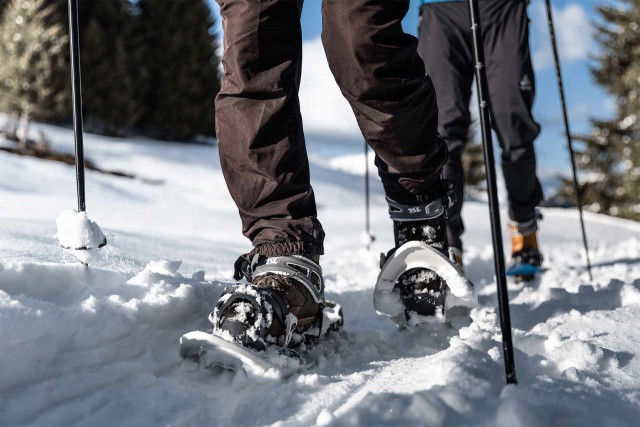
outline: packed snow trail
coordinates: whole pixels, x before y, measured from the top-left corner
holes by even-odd
[[[251,248],[241,236],[238,215],[222,180],[216,147],[119,140],[88,135],[86,152],[103,167],[131,171],[166,183],[159,186],[88,172],[87,187],[91,218],[98,222],[110,242],[88,269],[58,248],[55,218],[62,210],[75,206],[75,177],[73,167],[0,153],[0,424],[5,425],[286,425],[578,425],[637,426],[640,415],[640,247],[640,226],[636,223],[587,214],[587,225],[593,251],[594,281],[590,284],[585,272],[576,212],[546,209],[540,239],[548,270],[535,284],[509,285],[519,386],[505,388],[499,329],[495,313],[496,297],[487,207],[482,201],[468,201],[463,212],[467,223],[465,269],[476,286],[480,304],[469,321],[453,325],[426,325],[400,332],[389,319],[375,315],[371,295],[378,272],[378,254],[392,246],[392,233],[381,189],[376,185],[373,200],[373,232],[378,238],[369,253],[359,244],[364,212],[361,178],[340,170],[348,144],[311,138],[312,176],[322,222],[327,232],[326,254],[322,259],[329,298],[344,305],[346,338],[314,369],[278,383],[217,369],[206,371],[178,356],[178,338],[188,330],[208,330],[207,317],[224,286],[230,285],[234,258]],[[71,132],[42,125],[59,149],[73,150]]]

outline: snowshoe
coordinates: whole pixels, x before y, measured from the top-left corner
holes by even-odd
[[[538,248],[537,234],[537,221],[543,217],[537,211],[535,217],[531,220],[525,223],[513,223],[509,224],[512,252],[510,265],[507,269],[506,276],[515,277],[516,283],[526,282],[530,281],[545,270],[542,267],[543,257]]]
[[[374,307],[379,314],[389,317],[400,327],[426,322],[441,322],[453,316],[465,315],[477,305],[477,298],[472,285],[460,272],[454,263],[438,251],[424,242],[410,241],[391,253],[389,257],[382,257],[382,267],[374,290]],[[406,287],[403,291],[403,282],[419,281],[427,275],[427,286],[416,292],[417,286],[413,285],[410,289],[414,290],[413,294],[407,295]],[[440,280],[433,280],[433,275],[437,276]]]
[[[308,350],[335,331],[340,331],[343,325],[342,310],[338,304],[324,299],[324,284],[320,265],[305,257],[298,255],[266,258],[258,255],[251,257],[242,256],[236,264],[236,280],[244,277],[252,283],[237,284],[224,291],[209,319],[213,326],[212,334],[195,331],[181,337],[181,357],[197,359],[204,367],[217,366],[234,370],[242,369],[249,374],[286,377],[299,370],[314,365],[304,357]]]
[[[456,201],[451,184],[446,183],[447,189],[443,197],[434,197],[428,204],[420,206],[403,205],[388,198],[389,212],[394,224],[394,231],[396,247],[386,255],[381,255],[381,272],[377,281],[374,293],[374,307],[378,313],[389,317],[400,327],[425,322],[444,321],[447,315],[466,313],[477,304],[477,299],[470,282],[466,280],[457,266],[448,256],[449,252],[446,241],[446,209]],[[463,310],[454,310],[455,307]]]
[[[505,274],[510,277],[514,277],[517,283],[528,282],[532,280],[546,270],[541,265],[543,260],[542,256],[538,250],[534,248],[525,248],[513,254],[511,262]]]

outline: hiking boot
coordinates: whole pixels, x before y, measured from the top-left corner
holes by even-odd
[[[511,241],[511,260],[509,270],[518,282],[531,280],[540,269],[543,261],[543,257],[539,249],[537,237],[537,221],[543,217],[537,212],[535,218],[525,223],[520,223],[510,222],[509,229]]]
[[[214,327],[214,333],[230,341],[237,342],[257,350],[263,350],[269,345],[276,344],[283,347],[294,346],[304,341],[304,333],[315,326],[321,327],[324,304],[324,285],[322,271],[318,264],[319,256],[308,256],[296,255],[273,257],[243,255],[236,261],[234,279],[239,280],[244,276],[250,283],[231,286],[224,291],[210,317]]]
[[[390,251],[387,258],[397,249],[406,243],[412,241],[418,241],[423,242],[440,252],[448,258],[449,254],[446,233],[447,216],[446,211],[455,201],[452,184],[448,182],[443,182],[443,190],[432,195],[425,204],[418,206],[403,205],[387,198],[390,215],[394,225],[395,248]],[[401,300],[407,310],[412,311],[423,316],[431,316],[444,309],[446,282],[432,270],[421,268],[414,268],[406,271],[400,276],[396,285],[400,292]]]

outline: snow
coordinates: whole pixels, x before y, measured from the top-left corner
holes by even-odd
[[[371,299],[379,268],[379,254],[393,246],[392,233],[382,189],[372,178],[372,250],[366,251],[359,239],[364,227],[363,184],[358,171],[343,172],[344,157],[362,152],[361,145],[341,144],[335,139],[312,136],[308,141],[319,214],[327,232],[326,255],[321,258],[328,298],[339,302],[344,308],[346,336],[326,356],[319,359],[317,368],[283,379],[257,381],[219,368],[204,370],[178,356],[179,339],[185,332],[211,329],[207,318],[224,287],[232,284],[233,261],[251,248],[242,236],[239,218],[223,181],[216,146],[161,143],[149,140],[123,140],[86,135],[85,155],[105,168],[130,171],[146,179],[164,181],[159,185],[87,171],[87,201],[93,221],[99,222],[109,241],[87,268],[57,245],[55,219],[61,211],[75,205],[75,169],[66,165],[0,153],[0,424],[9,426],[124,425],[459,425],[508,426],[577,425],[638,426],[640,407],[640,224],[586,213],[594,280],[586,275],[576,211],[545,209],[539,236],[548,271],[534,284],[509,284],[518,386],[505,386],[487,206],[482,200],[468,200],[462,213],[467,221],[465,271],[475,285],[479,301],[470,318],[452,325],[433,323],[398,331],[390,319],[376,315]],[[73,153],[72,131],[49,126],[33,125],[49,134],[55,148]]]
[[[74,254],[82,262],[87,264],[89,260],[93,259],[93,255],[90,251],[97,249],[107,241],[101,229],[95,222],[90,220],[85,211],[77,211],[72,209],[68,209],[61,212],[56,220],[57,228],[56,236],[61,247],[68,249],[70,253]]]

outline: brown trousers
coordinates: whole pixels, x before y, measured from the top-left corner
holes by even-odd
[[[224,44],[222,88],[216,100],[216,123],[222,169],[228,188],[240,212],[244,235],[252,241],[256,253],[268,256],[291,254],[323,254],[324,233],[318,220],[305,145],[298,95],[301,74],[302,46],[300,19],[303,0],[218,0],[223,20]],[[352,107],[364,137],[376,153],[376,162],[386,194],[401,203],[416,204],[423,202],[440,183],[442,168],[448,157],[447,147],[437,135],[437,108],[434,88],[417,53],[417,39],[403,32],[401,22],[409,7],[409,0],[323,0],[323,42],[330,68],[342,92]]]

